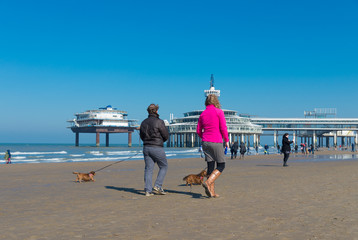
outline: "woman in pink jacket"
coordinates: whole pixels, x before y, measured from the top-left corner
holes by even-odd
[[[207,173],[208,179],[202,184],[208,197],[220,197],[215,192],[214,187],[214,183],[216,179],[220,176],[225,167],[225,157],[223,143],[223,139],[224,139],[226,147],[229,147],[229,142],[227,129],[226,122],[223,111],[220,108],[220,103],[217,96],[212,94],[207,96],[205,103],[207,109],[200,115],[197,127],[197,133],[203,141],[202,145],[203,151],[205,155],[205,159],[207,163]],[[214,171],[215,165],[216,161],[216,168]]]

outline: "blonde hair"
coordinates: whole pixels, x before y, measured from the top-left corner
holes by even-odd
[[[208,95],[205,102],[205,106],[212,105],[216,106],[215,107],[220,109],[221,107],[219,100],[217,96],[213,94],[209,94],[211,95]]]

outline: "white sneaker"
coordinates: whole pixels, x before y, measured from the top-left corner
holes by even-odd
[[[148,197],[155,195],[151,192],[146,192],[145,195],[147,197]]]
[[[158,187],[154,186],[156,187],[153,187],[153,192],[156,194],[162,195],[166,195],[166,193],[162,188]]]

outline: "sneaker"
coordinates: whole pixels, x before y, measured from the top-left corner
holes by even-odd
[[[156,194],[162,195],[166,195],[166,192],[160,187],[155,186],[154,188],[153,186],[153,192]]]
[[[146,192],[145,195],[147,197],[148,197],[155,195],[151,192]]]

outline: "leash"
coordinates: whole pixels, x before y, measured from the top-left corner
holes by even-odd
[[[141,153],[140,151],[138,152],[134,155],[128,158],[120,160],[105,166],[106,167],[103,167],[93,172],[97,172],[102,170],[115,164],[125,161],[129,160],[134,157]]]

